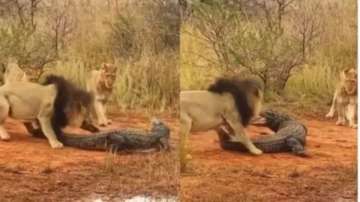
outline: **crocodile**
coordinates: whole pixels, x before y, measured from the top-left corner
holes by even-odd
[[[118,129],[93,133],[90,135],[81,135],[65,132],[57,133],[57,138],[66,146],[74,147],[82,149],[91,150],[109,150],[115,152],[126,150],[126,151],[133,150],[146,150],[150,149],[167,150],[169,149],[169,144],[170,128],[161,121],[155,118],[152,122],[152,127],[148,132],[144,130],[127,128],[122,129]],[[44,134],[40,128],[34,128],[31,123],[29,124],[24,124],[29,133],[36,137],[41,138],[45,138]]]
[[[305,125],[301,123],[287,115],[268,110],[260,113],[261,118],[253,123],[259,125],[264,125],[268,127],[276,133],[267,135],[252,139],[254,145],[265,153],[291,152],[296,155],[304,157],[308,155],[305,150],[306,141],[307,129]],[[235,140],[229,127],[225,125],[217,130],[218,135],[220,140],[220,144],[223,149],[228,150],[243,151],[247,151],[244,145],[239,142]]]

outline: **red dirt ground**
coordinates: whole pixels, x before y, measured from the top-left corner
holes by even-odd
[[[8,120],[5,125],[12,138],[9,142],[0,141],[0,201],[69,201],[95,201],[94,195],[100,195],[103,201],[120,198],[146,194],[154,196],[176,196],[179,189],[179,179],[177,155],[175,149],[178,126],[176,119],[165,116],[159,117],[166,122],[172,130],[171,139],[172,151],[168,152],[134,153],[121,153],[117,155],[113,155],[107,152],[95,151],[86,151],[68,147],[58,150],[52,150],[46,140],[31,137],[19,122],[12,120]],[[133,127],[146,129],[150,127],[150,120],[141,114],[116,114],[114,122],[110,128],[127,127]]]
[[[192,134],[190,141],[191,153],[193,158],[189,165],[189,170],[179,178],[177,155],[175,148],[178,141],[178,124],[175,117],[161,116],[162,120],[168,123],[173,130],[171,140],[173,148],[171,152],[135,153],[121,153],[115,156],[106,152],[88,151],[70,148],[66,148],[59,150],[52,150],[45,140],[30,137],[21,124],[13,120],[7,121],[5,126],[12,136],[12,140],[8,142],[0,142],[0,201],[93,201],[99,196],[110,201],[115,198],[144,194],[155,196],[176,196],[181,188],[180,195],[181,201],[314,201],[355,201],[357,195],[356,188],[356,155],[357,147],[356,130],[345,127],[335,126],[333,121],[321,121],[310,118],[302,121],[309,127],[307,151],[311,154],[311,158],[300,158],[287,153],[279,154],[266,154],[257,157],[244,153],[225,151],[220,148],[215,132],[197,133]],[[133,115],[117,114],[113,124],[110,128],[123,127],[149,128],[149,119],[145,115],[129,113]],[[248,131],[252,135],[268,129],[251,126]]]
[[[181,191],[182,201],[230,201],[324,201],[334,201],[338,202],[351,201],[356,201],[357,193],[356,189],[357,163],[357,141],[356,130],[347,127],[335,126],[334,121],[321,121],[308,118],[302,121],[308,126],[309,132],[307,139],[307,150],[312,157],[302,158],[287,153],[273,154],[265,154],[256,157],[248,154],[221,150],[219,145],[217,135],[213,132],[192,133],[189,141],[192,158],[190,162],[188,171],[181,176]],[[253,135],[269,129],[250,126],[248,130],[249,134]]]

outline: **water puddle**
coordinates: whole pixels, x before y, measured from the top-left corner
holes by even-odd
[[[177,197],[166,197],[156,198],[144,196],[135,196],[135,197],[124,200],[126,202],[177,202]]]
[[[144,195],[140,195],[136,196],[126,199],[115,198],[111,198],[107,196],[97,195],[90,195],[92,196],[85,199],[79,201],[84,202],[127,202],[178,202],[178,200],[176,196],[171,196],[153,197]]]

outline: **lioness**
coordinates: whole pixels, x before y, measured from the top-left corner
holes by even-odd
[[[180,94],[180,117],[181,131],[180,154],[181,162],[185,162],[187,141],[189,133],[195,131],[203,131],[215,129],[225,124],[229,126],[233,130],[235,137],[233,137],[233,141],[237,141],[243,143],[252,154],[258,155],[262,154],[262,151],[255,147],[245,132],[244,129],[249,123],[252,118],[259,115],[261,108],[263,96],[263,87],[262,83],[254,79],[245,79],[241,80],[233,78],[231,79],[223,79],[219,79],[206,90],[182,91]]]
[[[355,119],[357,107],[357,72],[355,68],[349,68],[340,72],[340,81],[336,88],[333,98],[332,103],[330,110],[326,116],[328,118],[332,118],[337,110],[338,115],[338,119],[335,125],[346,125],[346,119],[349,123],[349,126],[353,128],[357,128],[357,124],[355,123]]]
[[[105,125],[111,124],[111,120],[106,116],[106,108],[105,104],[112,91],[114,82],[116,78],[116,67],[112,65],[108,64],[103,64],[99,70],[93,70],[89,72],[89,79],[87,79],[86,84],[87,91],[93,94],[95,98],[92,107],[93,117],[97,120],[98,125],[103,126],[107,126]]]
[[[1,70],[3,83],[6,83],[12,81],[28,81],[28,79],[26,73],[21,69],[17,63],[13,62],[9,62],[6,66],[7,67],[1,68]]]
[[[86,92],[76,88],[76,87],[61,77],[51,75],[46,78],[45,82],[41,84],[25,81],[15,81],[7,82],[2,86],[0,88],[0,138],[3,140],[9,140],[10,136],[5,129],[3,125],[5,119],[9,116],[15,119],[25,122],[34,122],[38,121],[41,127],[42,132],[47,138],[52,148],[60,148],[64,145],[58,140],[57,136],[61,135],[61,129],[68,124],[69,118],[69,113],[74,111],[79,105],[87,107],[92,101],[91,95]]]

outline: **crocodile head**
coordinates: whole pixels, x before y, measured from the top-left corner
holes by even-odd
[[[286,121],[289,121],[293,119],[289,116],[288,115],[273,111],[274,110],[267,110],[260,113],[261,118],[262,117],[265,118],[265,125],[274,131],[277,131],[281,125],[282,124]]]
[[[161,149],[168,150],[169,148],[169,142],[170,130],[167,125],[166,125],[161,121],[158,119],[152,119],[152,126],[151,133],[155,135],[158,139],[158,143]]]

